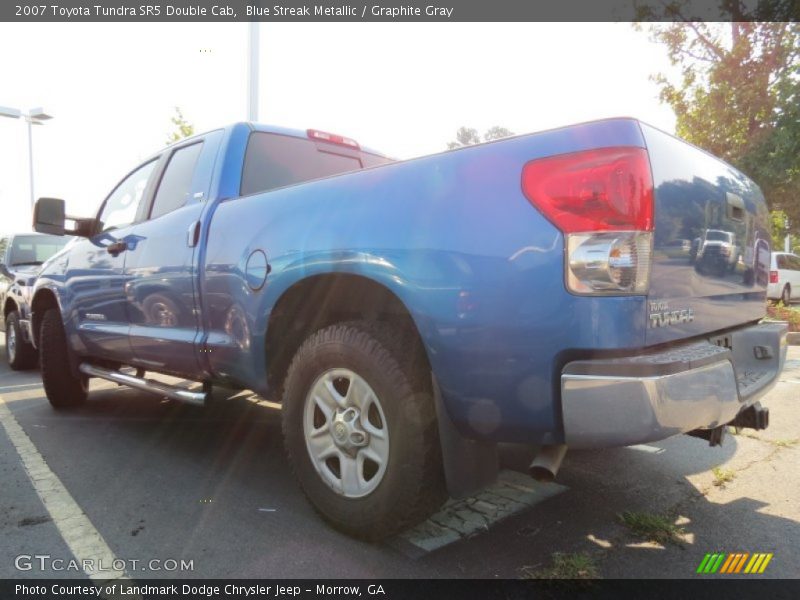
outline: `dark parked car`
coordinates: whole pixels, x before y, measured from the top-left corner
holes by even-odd
[[[6,332],[6,354],[9,365],[16,370],[30,368],[35,365],[37,356],[31,338],[29,298],[35,276],[42,264],[64,248],[72,238],[34,233],[27,233],[0,237],[0,305],[2,309],[0,316],[0,328]]]

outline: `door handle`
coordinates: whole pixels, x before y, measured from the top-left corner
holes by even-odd
[[[188,247],[192,248],[196,246],[199,240],[200,236],[200,220],[192,222],[187,231],[187,236],[186,241]]]
[[[118,241],[108,245],[106,248],[108,253],[115,257],[127,249],[127,243],[124,241]]]

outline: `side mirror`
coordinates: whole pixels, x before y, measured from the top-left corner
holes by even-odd
[[[0,262],[0,274],[10,278],[12,277],[12,275],[9,270],[5,263]]]
[[[34,208],[33,227],[35,231],[42,233],[62,236],[66,234],[75,235],[81,237],[91,237],[95,232],[95,218],[77,218],[65,215],[65,201],[61,199],[41,197],[37,201]],[[74,229],[69,230],[65,228],[65,220],[74,221]]]
[[[34,208],[33,223],[33,227],[36,232],[62,236],[65,234],[65,202],[61,199],[43,197],[37,200]]]

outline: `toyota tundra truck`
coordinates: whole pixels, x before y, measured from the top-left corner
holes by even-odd
[[[786,356],[786,324],[763,323],[770,254],[767,205],[758,187],[742,173],[703,151],[635,119],[619,117],[526,135],[398,162],[340,135],[241,123],[183,140],[156,153],[126,174],[91,218],[66,217],[63,200],[39,198],[34,218],[36,231],[81,238],[39,273],[32,298],[32,323],[47,397],[55,409],[70,409],[86,402],[89,378],[100,378],[181,401],[203,405],[216,384],[251,390],[281,402],[284,445],[300,486],[319,513],[336,528],[363,539],[377,540],[425,519],[449,496],[460,497],[490,482],[496,474],[499,443],[523,443],[539,449],[529,471],[540,480],[555,477],[567,449],[600,449],[652,442],[687,433],[718,445],[729,426],[762,429],[768,425],[768,409],[758,401],[777,380]],[[744,257],[722,272],[709,272],[671,251],[677,240],[692,240],[711,230],[732,232]],[[160,374],[197,382],[188,388]]]

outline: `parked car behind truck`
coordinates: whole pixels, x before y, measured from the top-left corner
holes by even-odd
[[[70,238],[61,236],[44,235],[35,233],[25,233],[0,237],[0,306],[2,310],[0,317],[0,328],[6,333],[6,358],[10,367],[16,370],[31,368],[36,365],[37,355],[32,340],[30,324],[30,297],[35,274],[44,262],[64,248]]]
[[[72,231],[83,238],[39,274],[33,301],[33,324],[40,346],[44,388],[54,408],[67,409],[85,402],[89,377],[98,377],[201,405],[214,384],[226,383],[280,399],[285,445],[301,487],[317,510],[337,528],[364,539],[379,539],[426,518],[449,495],[462,496],[494,478],[498,442],[526,443],[540,448],[530,472],[538,478],[554,478],[567,448],[605,448],[660,440],[679,433],[692,433],[718,445],[727,425],[765,428],[769,412],[757,400],[776,382],[785,358],[785,324],[758,324],[764,314],[769,258],[766,204],[757,186],[729,165],[669,135],[633,119],[612,119],[522,136],[398,163],[338,135],[241,123],[188,139],[157,153],[130,172],[110,194],[93,218],[78,220]],[[724,280],[696,272],[692,262],[675,260],[666,253],[676,239],[690,239],[698,228],[697,215],[706,215],[703,229],[728,229],[724,204],[735,195],[739,222],[749,223],[743,243],[754,250],[750,276]],[[39,199],[36,216],[38,231],[64,232],[63,200]],[[175,387],[146,378],[146,370],[203,382],[203,389]]]
[[[770,273],[770,277],[767,292],[767,297],[772,300],[781,301],[784,305],[789,306],[794,298],[800,293],[800,257],[792,253],[780,252],[773,252],[771,256]]]

